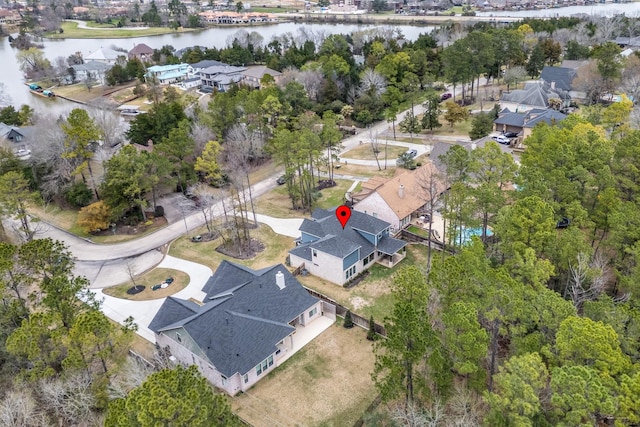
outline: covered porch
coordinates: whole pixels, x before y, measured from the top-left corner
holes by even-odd
[[[392,268],[406,257],[406,242],[401,240],[390,238],[386,238],[381,241],[378,246],[378,255],[381,255],[376,262],[386,267]]]

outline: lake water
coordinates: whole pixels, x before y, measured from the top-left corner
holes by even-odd
[[[85,56],[101,47],[115,46],[129,51],[135,44],[144,43],[153,48],[160,48],[165,45],[170,45],[177,49],[198,45],[208,47],[221,48],[227,46],[227,39],[241,29],[251,32],[255,31],[261,34],[266,45],[275,36],[290,33],[295,36],[299,36],[302,30],[307,33],[325,36],[338,33],[346,34],[365,29],[375,27],[371,25],[339,24],[308,24],[283,23],[274,25],[247,27],[218,27],[196,32],[169,34],[153,36],[118,39],[81,39],[43,40],[45,56],[52,61],[59,56],[66,57],[80,51]],[[56,115],[65,113],[78,105],[59,99],[52,101],[32,95],[24,84],[24,80],[15,57],[17,49],[11,48],[7,38],[1,38],[0,43],[0,64],[3,64],[0,73],[0,82],[4,84],[4,95],[9,97],[14,105],[29,104],[39,112],[45,112]],[[407,40],[415,40],[420,34],[431,32],[435,27],[400,25],[392,27],[401,30]]]

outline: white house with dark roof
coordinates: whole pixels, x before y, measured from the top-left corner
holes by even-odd
[[[167,298],[148,327],[155,333],[157,345],[167,349],[182,365],[196,365],[202,373],[212,384],[233,396],[248,389],[335,322],[335,306],[319,300],[308,293],[285,266],[281,264],[257,270],[224,260],[202,289],[207,295],[203,305],[172,297]]]
[[[405,250],[406,242],[390,236],[391,224],[374,216],[353,210],[350,218],[344,228],[340,225],[335,215],[335,207],[329,210],[317,209],[312,213],[312,219],[305,219],[300,227],[301,237],[296,241],[297,246],[289,252],[290,265],[297,268],[303,264],[305,269],[312,274],[339,285],[343,285],[368,268],[376,262],[388,267],[392,267],[404,258],[406,254]]]
[[[0,122],[0,141],[5,142],[4,147],[13,151],[14,154],[19,157],[25,157],[31,153],[28,143],[29,137],[33,128],[32,126],[29,126],[21,128]]]
[[[248,69],[245,67],[238,67],[225,64],[223,65],[214,65],[201,70],[199,73],[201,81],[201,90],[211,92],[215,90],[223,92],[228,90],[234,84],[240,83],[244,78],[243,72]]]

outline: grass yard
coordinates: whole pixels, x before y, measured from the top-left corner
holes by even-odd
[[[428,231],[413,225],[411,225],[406,229],[410,232],[423,237],[428,238]]]
[[[177,30],[173,30],[167,27],[155,27],[139,30],[112,28],[99,29],[79,28],[76,22],[65,21],[61,25],[63,33],[56,32],[48,34],[47,37],[53,39],[60,39],[75,38],[82,39],[86,38],[90,39],[109,38],[126,38],[178,33],[194,31],[196,29],[187,29],[181,28]]]
[[[294,211],[291,206],[291,202],[287,193],[286,185],[282,185],[259,197],[256,201],[256,211],[259,213],[279,218],[302,217],[309,217],[309,214],[302,211]],[[321,191],[322,197],[317,201],[316,206],[322,208],[334,207],[343,203],[345,192],[349,189],[353,182],[349,180],[342,180],[336,179],[336,187],[327,188]]]
[[[269,227],[265,225],[261,225],[256,229],[251,231],[251,237],[260,241],[265,245],[265,249],[253,258],[245,260],[236,259],[222,254],[215,250],[218,246],[222,244],[222,238],[220,237],[212,241],[195,243],[190,240],[191,235],[203,234],[207,232],[204,226],[199,229],[192,231],[189,236],[183,236],[173,242],[169,250],[169,254],[176,257],[207,265],[215,271],[223,259],[233,262],[243,264],[255,269],[267,267],[277,263],[283,263],[290,249],[294,247],[293,239],[289,237],[277,234]]]
[[[390,293],[390,286],[392,282],[394,273],[404,266],[411,265],[425,266],[426,260],[426,245],[412,244],[407,247],[407,257],[392,269],[376,264],[369,269],[370,273],[364,280],[352,288],[346,289],[340,286],[313,276],[297,276],[298,280],[305,286],[315,290],[329,297],[358,314],[365,317],[373,316],[380,323],[390,314],[393,307],[394,301]]]
[[[189,283],[190,279],[187,273],[177,270],[162,268],[156,268],[144,274],[135,280],[135,284],[139,286],[144,285],[145,289],[143,291],[133,295],[128,294],[127,290],[135,285],[131,281],[101,290],[107,295],[118,298],[137,301],[143,301],[163,298],[176,293],[185,288]],[[152,286],[162,282],[169,277],[174,277],[174,282],[164,289],[152,290]]]
[[[358,327],[345,329],[337,322],[247,392],[231,399],[232,410],[255,427],[288,426],[320,426],[333,427],[352,426],[364,412],[377,393],[370,375],[373,370],[375,359],[372,350],[372,343],[366,340],[366,331]]]
[[[343,157],[352,159],[369,160],[375,160],[375,156],[372,149],[371,144],[362,144],[347,152],[342,154]],[[394,160],[408,149],[406,147],[387,145],[387,160]],[[384,143],[380,143],[379,146],[380,152],[377,159],[384,163],[385,152]]]
[[[112,87],[104,85],[92,87],[90,91],[83,83],[72,84],[74,85],[56,86],[53,91],[58,95],[82,102],[88,102],[98,98],[102,98],[104,94],[111,93],[109,97],[117,102],[121,102],[132,97],[135,82],[131,82],[121,85]]]
[[[387,169],[384,169],[384,157],[380,162],[380,166],[383,170],[379,170],[375,167],[348,164],[343,161],[339,162],[340,168],[334,169],[334,174],[344,176],[365,177],[367,178],[375,176],[388,177],[392,177],[396,168],[396,159],[387,158]]]

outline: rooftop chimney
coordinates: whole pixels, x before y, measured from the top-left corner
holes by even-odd
[[[276,283],[280,290],[281,290],[285,288],[285,279],[284,274],[280,271],[278,271],[276,275]]]
[[[404,196],[404,185],[402,184],[400,184],[398,191],[398,196],[401,198],[405,197]]]
[[[475,150],[477,148],[477,144],[474,142],[472,143],[471,144],[471,150]]]

